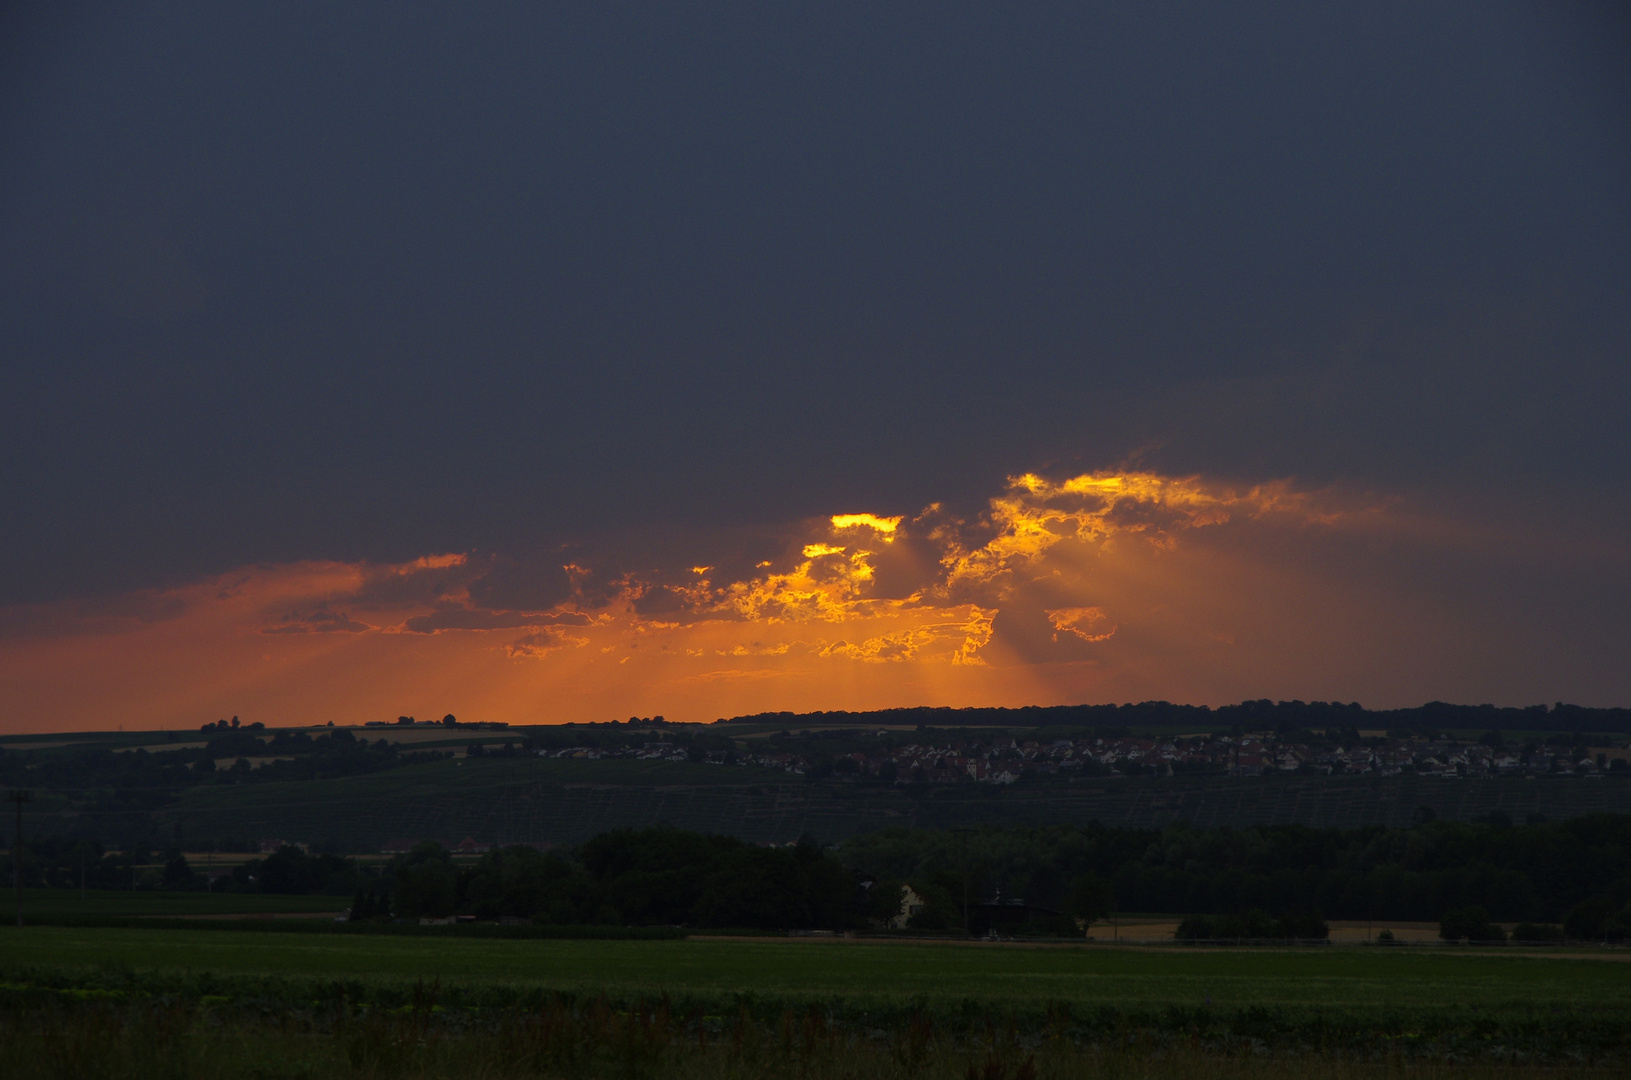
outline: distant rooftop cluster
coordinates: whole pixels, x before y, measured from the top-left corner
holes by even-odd
[[[1545,742],[1506,743],[1494,732],[1477,741],[1370,733],[1351,738],[1288,739],[1269,733],[1019,739],[1008,737],[929,738],[890,746],[887,731],[878,731],[876,746],[824,755],[818,747],[784,746],[800,736],[776,732],[761,751],[708,750],[661,742],[640,747],[572,747],[536,750],[537,755],[556,758],[665,760],[773,768],[800,775],[863,778],[892,783],[1012,783],[1028,777],[1190,775],[1258,776],[1272,772],[1391,775],[1406,772],[1449,778],[1536,775],[1599,776],[1609,772],[1631,774],[1631,750],[1575,744],[1570,736],[1554,736]]]

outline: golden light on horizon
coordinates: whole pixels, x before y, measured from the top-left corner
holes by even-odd
[[[723,557],[630,573],[586,554],[554,569],[569,586],[556,602],[535,606],[495,585],[493,556],[444,552],[398,564],[306,563],[247,568],[186,587],[3,612],[14,631],[0,657],[6,725],[86,727],[88,718],[119,716],[128,726],[188,726],[236,713],[275,723],[352,722],[411,713],[451,711],[522,723],[616,718],[638,712],[701,720],[744,712],[909,705],[1042,704],[1081,700],[1261,695],[1256,683],[1295,671],[1358,671],[1385,641],[1321,652],[1323,637],[1308,630],[1310,612],[1370,612],[1381,602],[1368,592],[1252,552],[1302,548],[1381,519],[1373,502],[1295,490],[1287,481],[1236,489],[1195,477],[1107,471],[1052,480],[1030,473],[1013,477],[976,520],[960,520],[933,503],[916,515],[841,514],[787,530],[785,555],[735,565]]]

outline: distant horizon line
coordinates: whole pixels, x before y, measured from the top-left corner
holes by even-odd
[[[1328,724],[1345,718],[1384,717],[1393,720],[1429,721],[1440,727],[1494,726],[1454,721],[1510,721],[1545,718],[1555,724],[1563,714],[1574,720],[1612,720],[1631,731],[1631,706],[1584,706],[1563,702],[1522,706],[1471,705],[1432,700],[1419,705],[1384,709],[1370,709],[1356,702],[1253,699],[1219,706],[1185,704],[1154,699],[1140,702],[1036,706],[901,706],[859,710],[829,710],[761,712],[707,721],[669,720],[661,714],[603,721],[523,722],[489,720],[457,721],[450,726],[442,721],[359,721],[354,723],[280,724],[252,721],[230,728],[226,719],[199,726],[135,728],[9,732],[0,736],[0,744],[28,738],[79,738],[153,734],[195,734],[203,736],[222,730],[387,730],[400,727],[443,728],[449,731],[496,731],[579,726],[713,726],[722,724],[789,723],[803,719],[845,723],[866,726],[872,717],[959,716],[955,726],[980,726],[964,717],[983,715],[991,718],[1043,714],[1143,714],[1117,717],[1125,723],[1173,727],[1152,714],[1167,711],[1234,721],[1289,721],[1292,713],[1324,713],[1323,717],[1306,716],[1302,719]],[[1037,726],[1062,726],[1058,719]]]

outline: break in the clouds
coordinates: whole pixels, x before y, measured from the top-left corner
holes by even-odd
[[[126,593],[270,562],[405,563],[427,552],[527,552],[604,533],[765,532],[825,508],[908,515],[931,501],[972,515],[1009,475],[1041,468],[1081,474],[1130,457],[1165,474],[1304,478],[1506,508],[1521,477],[1526,514],[1592,507],[1598,524],[1626,503],[1631,114],[1623,5],[1583,3],[1190,4],[680,6],[634,3],[511,5],[4,5],[0,17],[0,412],[0,603]],[[557,602],[569,581],[535,578],[527,610]]]
[[[1365,3],[776,4],[238,5],[182,1],[139,5],[0,4],[0,724],[11,727],[462,714],[539,720],[845,706],[1279,697],[1626,704],[1631,512],[1631,37],[1624,3],[1376,0]]]
[[[1561,538],[1490,534],[1481,548],[1460,525],[1375,493],[1304,489],[1285,481],[1248,485],[1129,471],[1057,478],[1014,476],[978,513],[962,518],[935,504],[911,513],[844,512],[789,525],[769,558],[745,560],[739,536],[716,534],[717,560],[631,567],[613,541],[516,557],[471,552],[434,555],[399,564],[304,563],[249,568],[175,589],[10,610],[0,663],[10,726],[35,718],[61,728],[103,724],[190,726],[222,712],[278,723],[350,722],[443,711],[519,723],[617,719],[630,713],[694,720],[761,710],[1164,699],[1220,703],[1256,693],[1396,705],[1494,687],[1502,703],[1554,700],[1566,688],[1583,701],[1611,701],[1627,691],[1621,674],[1591,683],[1592,657],[1579,655],[1581,637],[1611,631],[1611,624],[1566,625],[1524,581],[1523,561],[1499,555],[1517,542],[1573,555],[1576,571],[1617,589],[1629,573],[1623,553],[1584,558]],[[1486,605],[1469,605],[1457,595],[1470,577],[1504,586]]]

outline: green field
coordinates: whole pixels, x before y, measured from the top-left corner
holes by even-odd
[[[807,833],[827,843],[894,826],[945,828],[1099,822],[1109,827],[1162,828],[1182,821],[1198,828],[1243,828],[1255,823],[1297,823],[1316,827],[1407,826],[1419,806],[1431,806],[1440,820],[1469,820],[1497,811],[1520,823],[1534,814],[1556,821],[1598,812],[1631,813],[1631,778],[1510,780],[1496,779],[1450,783],[1422,776],[1086,777],[1031,781],[1000,788],[989,785],[934,785],[918,788],[811,779],[772,769],[629,759],[590,760],[486,757],[416,763],[369,774],[331,779],[189,785],[149,814],[154,835],[200,841],[284,839],[305,842],[324,852],[377,853],[390,840],[578,843],[611,829],[667,823],[687,830],[788,843]],[[75,815],[82,796],[40,791],[24,816],[25,837],[38,838],[87,831]]]
[[[293,931],[30,927],[0,930],[0,1075],[10,1077],[387,1077],[786,1078],[790,1080],[1043,1080],[1105,1076],[1179,1080],[1197,1076],[1291,1080],[1295,1077],[1558,1078],[1622,1075],[1631,1058],[1631,966],[1612,953],[1547,956],[1434,949],[1208,950],[810,940],[559,941],[335,935]]]
[[[453,844],[468,836],[487,842],[578,842],[612,827],[648,825],[657,820],[696,822],[708,831],[735,833],[746,821],[764,819],[762,830],[775,837],[790,828],[795,839],[801,823],[777,806],[782,786],[805,791],[802,779],[767,769],[628,759],[598,761],[514,758],[442,760],[341,779],[195,786],[184,789],[175,803],[154,814],[163,828],[181,827],[187,837],[276,837],[312,843],[318,849],[357,853],[376,852],[390,839],[436,839]]]
[[[626,995],[718,996],[742,992],[778,998],[953,1002],[976,999],[987,1003],[1188,1006],[1211,1002],[1219,1008],[1321,1006],[1340,1010],[1545,1007],[1631,1012],[1631,964],[1589,956],[1551,957],[1428,950],[1199,951],[823,941],[691,940],[668,942],[501,940],[31,927],[6,933],[7,966],[86,968],[115,964],[155,972],[380,980],[439,979],[445,983],[526,985]]]

